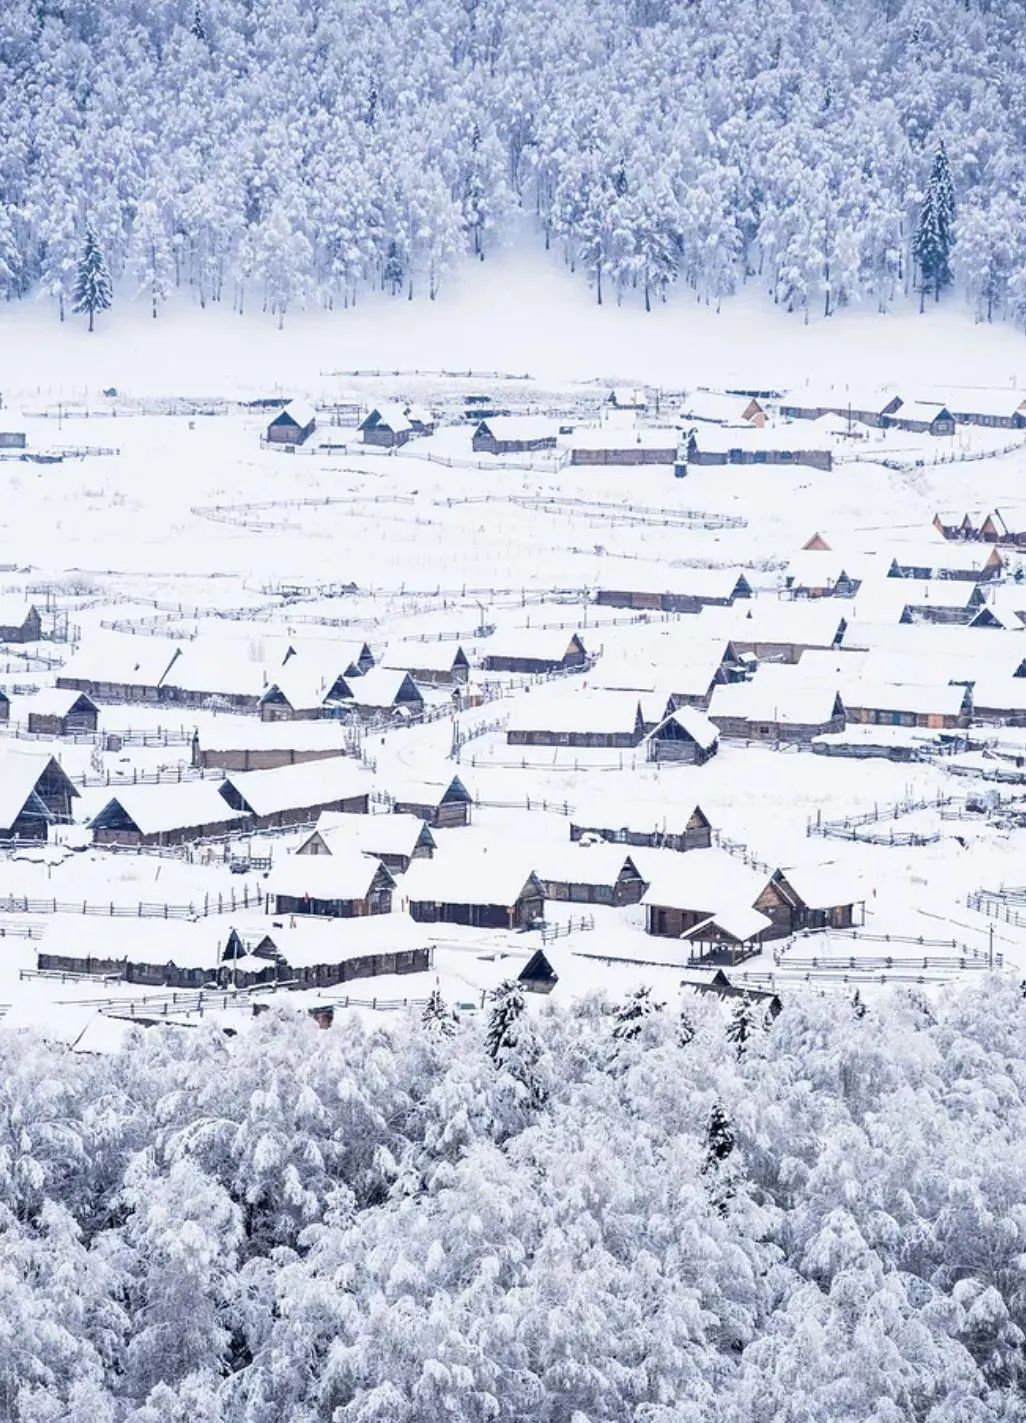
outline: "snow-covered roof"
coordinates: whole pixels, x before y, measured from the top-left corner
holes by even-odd
[[[364,854],[410,856],[427,828],[426,822],[413,814],[401,813],[364,815],[339,812],[322,812],[318,818],[316,828],[307,839],[319,834],[332,855],[350,849]]]
[[[276,861],[265,882],[269,895],[326,900],[346,900],[363,899],[368,895],[375,877],[383,868],[379,860],[360,851],[339,846],[331,855],[290,855]]]
[[[576,427],[567,443],[573,449],[625,451],[635,448],[676,450],[681,440],[681,430],[671,427],[658,427],[636,426],[626,428],[611,424],[604,424],[597,427]],[[490,429],[493,422],[488,422]]]
[[[142,835],[151,835],[181,829],[191,829],[248,819],[244,812],[233,810],[219,792],[220,781],[199,780],[174,784],[147,786],[129,786],[115,790],[99,814],[115,801]]]
[[[642,899],[642,904],[701,911],[714,915],[733,910],[749,910],[767,885],[767,876],[752,869],[741,861],[717,847],[690,851],[677,857],[680,865],[675,864],[672,871],[656,876]]]
[[[895,419],[930,423],[941,417],[950,418],[951,413],[949,407],[938,402],[913,400],[904,403],[895,414]]]
[[[53,759],[48,752],[39,752],[18,747],[4,746],[0,748],[0,830],[7,830],[14,824],[33,792],[35,786]]]
[[[726,425],[743,423],[743,414],[752,402],[752,397],[698,389],[688,393],[682,403],[680,412],[682,417],[714,422]]]
[[[700,422],[693,427],[694,437],[699,451],[726,452],[736,448],[746,451],[830,451],[833,445],[806,424],[789,423],[781,426],[767,426],[760,429],[748,422],[741,426],[724,427]]]
[[[0,627],[21,628],[36,608],[35,604],[16,594],[0,595]]]
[[[202,917],[196,921],[149,918],[122,918],[77,916],[72,920],[60,915],[48,928],[40,952],[84,958],[109,959],[160,965],[172,962],[179,966],[214,969],[221,958],[231,927],[224,919]]]
[[[516,699],[508,715],[507,730],[518,732],[546,731],[558,734],[567,733],[619,734],[634,732],[639,710],[639,699],[635,693],[560,686]]]
[[[261,696],[273,700],[276,693],[283,697],[294,711],[308,711],[319,710],[325,706],[339,679],[340,673],[328,674],[298,658],[294,658],[275,671],[271,680],[262,689]],[[349,679],[343,679],[346,689],[350,686]]]
[[[580,827],[608,830],[630,829],[639,833],[659,832],[671,834],[681,834],[699,807],[692,803],[668,804],[664,793],[657,787],[638,782],[629,791],[618,789],[614,798],[604,789],[587,790],[574,801],[571,819],[573,824]],[[632,847],[632,855],[650,854],[653,852]],[[666,860],[667,871],[676,866],[676,860]],[[678,853],[667,851],[666,855]]]
[[[547,629],[530,627],[526,628],[500,628],[489,637],[480,639],[475,645],[475,649],[482,659],[493,656],[500,657],[560,661],[569,649],[572,638],[576,635],[583,645],[583,638],[580,632],[575,633],[573,629]]]
[[[405,415],[411,424],[430,425],[435,423],[435,417],[432,411],[426,406],[415,404],[410,404],[405,407]]]
[[[788,682],[783,678],[766,681],[758,674],[752,681],[719,685],[714,689],[709,710],[710,718],[738,718],[753,722],[776,723],[786,725],[821,725],[829,722],[833,716],[837,689],[828,685],[807,683],[789,667],[792,677]]]
[[[1026,710],[1026,678],[1010,677],[988,677],[976,681],[973,688],[973,703],[977,711],[987,710],[1017,712]]]
[[[409,671],[419,670],[448,673],[453,667],[458,653],[466,653],[458,641],[446,639],[431,641],[415,641],[391,643],[379,660],[379,665],[385,669]]]
[[[960,713],[966,688],[962,685],[873,684],[859,677],[843,690],[847,706],[852,709],[867,709],[926,715],[956,716]],[[910,675],[916,675],[914,666],[909,669]]]
[[[475,848],[464,851],[450,843],[451,837],[445,841],[444,849],[433,858],[413,860],[401,883],[402,893],[407,902],[435,902],[513,906],[534,870],[533,853],[517,842],[493,844],[487,851]]]
[[[834,862],[825,864],[794,867],[782,870],[783,877],[809,909],[825,909],[853,904],[863,898],[858,881],[847,868]]]
[[[766,915],[753,907],[732,905],[709,916],[681,934],[681,938],[700,940],[704,937],[708,938],[711,930],[719,930],[738,943],[746,943],[754,939],[772,925],[772,920]]]
[[[340,756],[346,752],[346,733],[341,723],[333,719],[277,719],[264,722],[253,717],[237,718],[220,717],[214,722],[204,724],[198,735],[203,752],[247,750],[333,751]]]
[[[627,859],[633,860],[633,851],[627,847],[604,843],[584,846],[575,842],[539,843],[535,855],[537,876],[546,884],[560,884],[565,883],[612,886],[616,883]]]
[[[892,389],[852,386],[812,387],[790,391],[781,403],[788,407],[831,410],[836,409],[846,410],[850,408],[879,414],[898,394]]]
[[[444,766],[438,769],[437,776],[429,777],[399,770],[389,771],[384,778],[385,788],[395,802],[404,804],[425,805],[438,805],[456,780],[470,796],[471,791],[462,772],[457,776]]]
[[[316,807],[336,801],[369,794],[370,784],[367,772],[354,759],[338,756],[271,769],[229,773],[226,779],[259,818],[284,811]]]
[[[81,698],[92,705],[91,701],[85,693],[71,689],[54,688],[43,688],[30,698],[26,698],[18,710],[26,715],[39,715],[57,717],[65,717]]]
[[[302,969],[324,964],[331,965],[353,958],[384,952],[402,952],[426,946],[428,940],[426,927],[415,923],[407,913],[395,912],[342,919],[330,919],[317,916],[283,916],[240,922],[237,927],[241,938],[248,943],[258,943],[268,937],[291,968]]]
[[[316,412],[313,406],[305,400],[297,399],[286,404],[274,419],[278,421],[283,415],[287,417],[299,427],[304,428],[315,420]]]
[[[236,644],[215,639],[200,638],[184,645],[179,656],[164,676],[161,685],[193,693],[201,693],[258,697],[265,691],[272,675],[279,675],[273,665],[269,668],[249,659]]]
[[[990,416],[1000,418],[1009,418],[1018,412],[1026,412],[1026,392],[1012,389],[973,389],[955,390],[945,404],[948,409],[954,413]]]
[[[935,574],[946,570],[959,572],[980,571],[989,564],[1004,563],[1004,556],[995,545],[965,541],[938,541],[895,543],[891,548],[892,564],[901,567],[926,568]]]
[[[665,720],[675,722],[702,750],[707,751],[715,744],[719,736],[718,728],[701,712],[694,707],[682,706],[670,714]]]
[[[179,645],[169,640],[139,635],[104,633],[89,636],[58,672],[58,681],[74,680],[154,687],[159,687],[180,652]]]
[[[376,666],[359,678],[354,678],[350,684],[354,705],[369,708],[388,708],[396,704],[401,690],[409,674],[406,670]]]
[[[731,638],[738,643],[773,643],[828,647],[832,645],[842,623],[847,617],[851,609],[845,600],[820,599],[808,601],[786,601],[765,598],[740,603],[729,609],[712,610],[730,616]]]
[[[362,430],[368,428],[386,428],[398,434],[412,429],[411,423],[403,406],[395,402],[376,404],[361,422],[358,428]]]
[[[497,440],[531,441],[545,439],[555,439],[559,430],[559,423],[549,417],[528,415],[491,416],[481,420],[475,429],[475,433],[482,432],[491,434]]]
[[[740,580],[747,580],[744,569],[699,569],[668,566],[639,567],[636,560],[626,561],[622,569],[615,566],[614,560],[603,560],[602,575],[597,585],[601,589],[648,593],[671,593],[691,596],[696,598],[725,599],[732,597]],[[611,571],[607,571],[607,564],[614,565]]]

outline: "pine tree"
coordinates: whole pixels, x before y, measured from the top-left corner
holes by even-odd
[[[88,313],[89,320],[88,331],[94,331],[94,313],[111,308],[113,294],[110,272],[94,231],[90,227],[86,233],[84,247],[77,269],[72,309],[76,313]]]
[[[431,1034],[444,1038],[450,1038],[455,1034],[457,1021],[456,1016],[448,1006],[437,987],[431,993],[423,1011],[421,1021]]]
[[[852,1001],[852,1009],[853,1015],[857,1020],[861,1020],[866,1016],[867,1010],[865,1004],[861,998],[860,991],[856,988]]]
[[[646,986],[641,986],[634,991],[617,1010],[612,1037],[622,1041],[631,1040],[639,1037],[644,1019],[662,1009],[665,1005],[654,1001],[651,996],[652,990]]]
[[[743,1055],[747,1044],[755,1032],[755,1018],[751,1001],[746,993],[738,1004],[726,1029],[726,1037],[734,1046],[739,1060]]]
[[[687,1047],[693,1042],[696,1035],[696,1030],[694,1024],[686,1010],[682,1010],[679,1017],[678,1026],[678,1042],[681,1047]]]
[[[526,1006],[522,991],[514,981],[508,980],[496,988],[492,994],[493,1005],[489,1018],[486,1036],[486,1049],[495,1066],[502,1066],[520,1044],[518,1024],[525,1011]]]
[[[913,241],[913,257],[920,270],[921,312],[924,306],[926,290],[931,287],[938,301],[941,290],[952,282],[950,257],[954,239],[955,197],[948,158],[942,141],[936,153]]]
[[[205,42],[207,37],[202,12],[198,3],[195,6],[191,29],[192,34],[199,42]]]
[[[720,1104],[716,1102],[712,1109],[707,1127],[706,1137],[707,1143],[705,1163],[703,1170],[708,1171],[712,1170],[724,1163],[734,1150],[736,1143],[729,1119]]]

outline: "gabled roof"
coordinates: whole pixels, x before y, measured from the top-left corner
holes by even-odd
[[[40,715],[62,717],[68,715],[79,702],[83,702],[94,711],[98,710],[86,693],[71,689],[54,688],[43,688],[22,703],[21,710],[27,715]]]
[[[638,875],[638,868],[633,859],[633,853],[622,846],[606,843],[583,846],[577,841],[538,845],[535,855],[537,876],[546,884],[566,883],[614,887],[626,867]]]
[[[538,892],[540,887],[530,858],[519,845],[495,846],[488,851],[474,850],[463,852],[446,845],[446,852],[433,858],[414,860],[402,880],[402,893],[411,902],[421,902],[513,906],[529,884]]]
[[[0,596],[0,626],[21,628],[33,613],[39,613],[36,605],[15,594]]]
[[[6,746],[0,748],[0,830],[10,829],[35,794],[35,788],[44,775],[53,767],[64,774],[55,758],[48,753]],[[32,807],[49,821],[54,817],[40,804]],[[75,786],[70,786],[71,794],[77,797],[79,793]]]
[[[738,718],[753,722],[787,725],[825,725],[836,715],[843,714],[843,705],[834,685],[808,683],[797,674],[787,678],[763,679],[758,673],[752,681],[719,685],[714,689],[709,710],[710,718]]]
[[[376,857],[340,847],[335,854],[314,856],[293,854],[277,861],[266,880],[267,892],[272,895],[327,900],[350,900],[367,898],[377,877],[383,876],[389,885],[394,886],[395,880]]]
[[[493,416],[480,421],[474,431],[474,435],[489,434],[499,441],[532,441],[551,438],[555,440],[559,427],[558,422],[548,417],[525,415],[513,415],[509,416]]]
[[[664,719],[650,736],[654,736],[668,723],[675,723],[702,751],[708,751],[718,740],[719,730],[709,718],[695,708],[684,706],[679,708]]]
[[[354,678],[349,685],[354,705],[358,707],[377,708],[389,708],[399,703],[400,693],[408,686],[421,696],[407,670],[376,666],[359,678]]]
[[[145,636],[113,633],[93,635],[68,659],[58,673],[58,683],[71,680],[153,687],[159,687],[180,653],[180,647],[172,641]]]
[[[566,655],[574,639],[584,646],[581,634],[568,629],[516,628],[499,628],[494,634],[479,641],[477,648],[482,659],[495,657],[560,661]]]
[[[315,421],[316,412],[313,406],[304,400],[295,400],[290,402],[269,422],[274,425],[283,424],[294,425],[299,428],[306,428],[310,423]]]
[[[705,912],[711,916],[739,910],[750,910],[768,884],[768,876],[752,869],[740,860],[717,848],[694,850],[679,856],[671,871],[656,876],[642,899],[642,904]]]
[[[397,403],[383,403],[373,407],[360,423],[358,430],[375,429],[375,428],[389,430],[395,433],[402,433],[412,429],[411,422],[402,405]]]
[[[862,898],[859,885],[851,873],[838,864],[832,862],[827,864],[791,868],[778,871],[778,878],[782,878],[807,908],[817,910],[853,905]]]
[[[739,944],[751,942],[772,925],[772,920],[766,915],[753,907],[731,906],[708,917],[682,933],[681,938],[700,940],[710,937],[710,931],[714,930]]]
[[[595,690],[584,688],[558,686],[517,700],[508,714],[507,729],[516,732],[547,732],[555,734],[621,734],[634,732],[641,718],[638,694],[631,692]]]
[[[469,665],[466,654],[459,641],[446,639],[427,642],[416,641],[400,642],[389,645],[379,661],[379,665],[390,670],[448,672],[456,665],[458,657],[463,657],[459,665]]]
[[[102,828],[117,806],[141,834],[146,836],[184,829],[195,829],[226,822],[243,821],[248,818],[245,812],[233,810],[219,793],[220,783],[210,779],[166,785],[144,786],[129,786],[117,791],[90,822],[92,829]]]
[[[912,400],[902,404],[901,408],[896,412],[894,418],[899,421],[908,420],[930,423],[939,419],[952,420],[953,417],[949,408],[945,405],[934,402]]]
[[[947,408],[960,413],[976,414],[1004,418],[1008,418],[1019,412],[1026,412],[1026,393],[1020,390],[982,389],[972,389],[955,391],[947,402]]]
[[[435,843],[427,823],[415,815],[404,813],[361,815],[339,812],[321,812],[315,829],[303,844],[319,835],[331,856],[353,850],[365,854],[410,856],[426,836],[429,844]]]
[[[443,769],[441,780],[431,781],[412,775],[388,774],[385,787],[395,803],[433,806],[438,807],[444,800],[471,802],[473,797],[460,776],[450,775]]]
[[[337,801],[369,794],[370,783],[366,772],[355,759],[338,756],[271,769],[228,773],[223,784],[230,785],[257,816],[262,817],[285,811],[319,807]]]

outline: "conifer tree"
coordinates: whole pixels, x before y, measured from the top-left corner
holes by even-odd
[[[704,1171],[713,1170],[727,1160],[734,1150],[736,1143],[729,1119],[720,1104],[716,1102],[712,1109],[707,1128],[707,1145]]]
[[[648,986],[641,986],[632,992],[617,1011],[612,1037],[622,1041],[637,1038],[641,1031],[643,1020],[664,1007],[664,1005],[653,1000],[652,991]]]
[[[514,981],[508,980],[496,988],[492,993],[493,1006],[490,1012],[486,1036],[486,1049],[491,1060],[498,1066],[503,1066],[520,1045],[518,1026],[526,1007],[522,991]]]
[[[921,312],[924,306],[926,289],[933,289],[935,300],[939,300],[941,289],[952,282],[950,256],[954,241],[955,198],[949,163],[942,141],[935,156],[913,241],[913,256],[919,268],[920,278]]]
[[[678,1022],[678,1042],[681,1047],[687,1047],[694,1041],[696,1030],[693,1022],[686,1010],[682,1009]]]
[[[423,1011],[421,1021],[431,1033],[443,1038],[450,1038],[455,1034],[457,1019],[436,986],[432,991]]]
[[[94,313],[111,308],[113,296],[111,277],[105,258],[92,228],[87,228],[83,251],[77,267],[72,309],[77,313],[87,313],[89,318],[88,331],[94,331]]]
[[[861,1020],[866,1016],[867,1010],[865,1004],[861,998],[860,991],[856,988],[852,1001],[852,1009],[853,1015],[857,1020]]]
[[[198,2],[195,7],[191,28],[191,33],[199,42],[206,42],[206,30],[201,9]]]
[[[739,1002],[727,1026],[726,1033],[727,1038],[734,1046],[739,1060],[743,1055],[747,1044],[755,1032],[755,1018],[751,1001],[746,993]]]

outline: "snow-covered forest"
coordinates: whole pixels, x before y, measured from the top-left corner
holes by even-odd
[[[350,304],[368,290],[431,297],[460,254],[487,254],[523,211],[539,242],[555,246],[601,301],[658,302],[675,283],[713,304],[748,281],[790,310],[823,313],[857,301],[885,311],[918,286],[932,295],[952,282],[980,317],[1026,318],[1026,118],[1021,7],[982,0],[690,0],[464,0],[459,6],[427,0],[322,5],[311,0],[166,0],[158,5],[127,5],[108,0],[9,0],[0,9],[0,293],[14,299],[41,292],[57,314],[94,310],[97,279],[159,307],[175,286],[189,288],[197,302],[272,309]],[[96,263],[83,286],[79,269],[91,233]]]
[[[140,1031],[121,1054],[82,1057],[23,1034],[0,1035],[0,1414],[19,1423],[373,1423],[531,1419],[543,1423],[995,1423],[1024,1417],[1026,1082],[1020,1051],[1026,1005],[1016,984],[1002,977],[932,1009],[913,994],[863,1005],[840,996],[796,1001],[771,1023],[749,1005],[691,998],[682,1012],[644,995],[525,1013],[519,992],[499,992],[489,1012],[457,1026],[441,1002],[416,1019],[371,1031],[350,1016],[328,1031],[271,1013],[235,1040],[214,1028]]]

